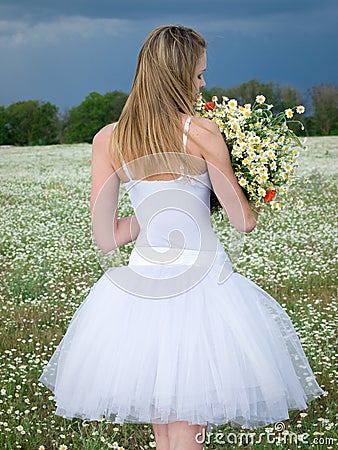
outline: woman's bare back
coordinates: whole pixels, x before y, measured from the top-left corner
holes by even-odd
[[[199,123],[201,119],[193,117],[189,128],[186,151],[188,154],[194,157],[194,164],[200,173],[206,172],[207,168],[206,163],[201,153],[200,148],[196,143],[200,133],[198,129],[200,128]],[[117,173],[122,183],[129,182],[129,178],[126,175],[119,161],[112,155],[111,158],[112,166]],[[142,180],[149,181],[169,181],[179,177],[175,177],[170,174],[162,174],[161,176],[155,175],[150,176],[142,178]],[[110,136],[115,124],[113,123],[103,128],[101,132],[107,133],[107,137]],[[187,115],[180,113],[183,128],[187,118]],[[130,161],[124,158],[126,165],[135,160]]]

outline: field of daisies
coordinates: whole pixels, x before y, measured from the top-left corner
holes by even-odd
[[[102,258],[92,240],[89,204],[91,167],[91,146],[87,144],[37,147],[0,147],[1,206],[0,223],[1,236],[0,269],[1,273],[0,296],[1,323],[0,328],[0,448],[4,450],[23,449],[27,450],[78,449],[84,450],[119,449],[147,449],[156,447],[150,424],[126,425],[115,424],[104,419],[94,422],[64,419],[54,415],[55,406],[52,393],[37,380],[62,337],[74,313],[110,263]],[[338,136],[307,139],[308,150],[299,156],[298,177],[290,188],[290,202],[283,211],[261,210],[258,224],[252,233],[244,235],[231,229],[224,214],[215,214],[212,219],[214,227],[233,261],[235,270],[253,280],[274,297],[291,317],[318,382],[325,391],[325,396],[312,401],[306,411],[292,411],[282,430],[266,429],[260,443],[245,448],[275,449],[277,443],[270,436],[280,437],[278,448],[334,449],[338,441],[337,418],[337,312],[336,279],[337,246],[336,232]],[[225,425],[218,430],[233,438],[225,444],[214,434],[205,445],[205,449],[237,448],[240,444],[234,437],[242,432]],[[121,195],[120,218],[133,213],[128,197]],[[133,247],[131,243],[120,249],[118,256],[121,264],[125,264]]]

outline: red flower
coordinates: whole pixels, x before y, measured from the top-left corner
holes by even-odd
[[[277,190],[270,190],[272,191],[267,191],[265,196],[264,199],[265,202],[270,202],[275,197],[276,191]]]
[[[215,105],[215,103],[213,102],[206,102],[205,107],[205,111],[212,111],[214,109]]]

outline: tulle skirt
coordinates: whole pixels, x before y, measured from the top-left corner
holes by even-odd
[[[210,265],[208,257],[192,265],[192,252],[184,251],[174,264],[151,264],[134,249],[127,266],[108,269],[94,285],[75,313],[64,336],[38,379],[53,392],[56,406],[55,414],[69,419],[80,418],[90,421],[103,417],[115,423],[149,423],[164,424],[176,421],[186,421],[190,424],[207,425],[209,430],[222,424],[252,428],[269,425],[289,418],[288,410],[306,410],[308,402],[324,393],[315,378],[290,318],[277,301],[255,283],[232,270],[229,259],[223,250],[218,251]]]

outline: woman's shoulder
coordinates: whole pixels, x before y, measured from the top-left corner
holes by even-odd
[[[210,119],[197,116],[192,116],[191,125],[191,133],[195,135],[200,139],[209,139],[212,134],[216,136],[221,133],[220,132],[218,125]]]
[[[111,139],[111,134],[115,126],[115,123],[110,123],[99,130],[95,135],[93,139],[93,143],[96,142],[103,142]]]

